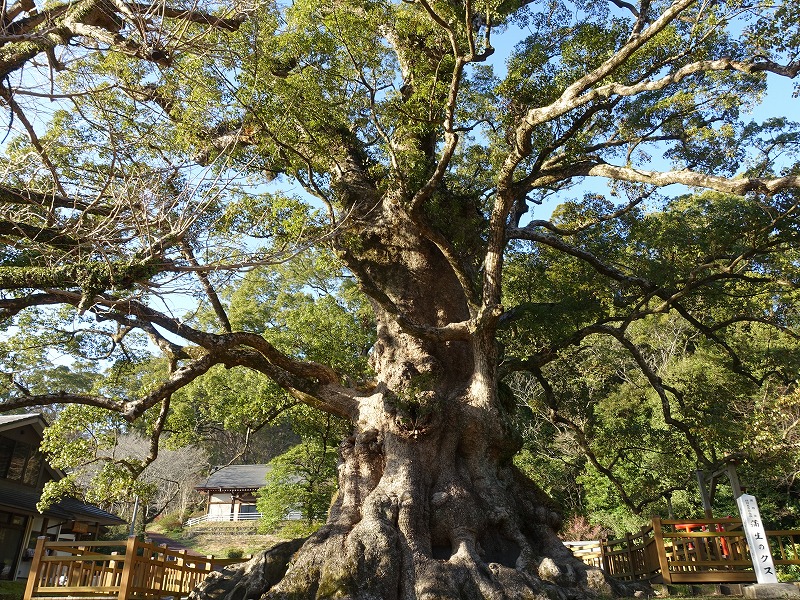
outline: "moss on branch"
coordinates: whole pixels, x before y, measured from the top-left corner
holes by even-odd
[[[53,266],[0,266],[0,288],[7,290],[37,288],[47,288],[68,289],[77,287],[94,295],[110,289],[127,289],[137,282],[146,281],[163,269],[163,261],[159,258],[150,258],[146,259],[134,259],[126,261],[112,262],[91,261]]]

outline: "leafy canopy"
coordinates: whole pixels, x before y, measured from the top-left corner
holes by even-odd
[[[94,432],[53,446],[54,460],[69,468],[93,460],[118,432],[130,429],[185,445],[225,428],[253,433],[298,403],[355,422],[365,393],[391,381],[390,400],[428,393],[418,378],[388,375],[375,341],[400,331],[413,346],[470,344],[475,379],[488,382],[487,401],[505,426],[534,440],[573,455],[550,474],[583,470],[577,447],[594,470],[581,477],[598,507],[609,486],[635,514],[682,486],[691,467],[712,472],[746,447],[754,432],[741,426],[746,409],[725,410],[721,396],[744,406],[791,412],[796,385],[798,124],[781,114],[759,122],[748,113],[766,98],[771,77],[795,78],[800,71],[800,8],[792,2],[495,2],[345,0],[132,5],[82,0],[41,4],[23,0],[8,9],[0,26],[0,104],[9,116],[0,183],[0,286],[2,410],[68,405],[57,438],[69,438],[70,427]],[[101,479],[140,475],[149,459],[106,461]],[[776,431],[767,451],[782,465],[786,456]],[[659,462],[670,445],[687,448],[675,461]],[[650,449],[641,465],[633,462],[633,446]]]

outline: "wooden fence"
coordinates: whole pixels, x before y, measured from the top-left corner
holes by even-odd
[[[740,583],[755,582],[756,578],[741,521],[736,519],[701,519],[690,521],[656,519],[637,534],[628,534],[623,538],[598,542],[600,567],[612,577],[621,580],[645,580],[655,583]],[[766,531],[775,566],[800,565],[800,530],[790,531]],[[588,559],[575,552],[583,561],[596,566],[598,559],[588,551],[588,545],[582,548]]]
[[[140,541],[133,536],[125,542],[106,541],[78,542],[54,542],[40,536],[37,543],[23,600],[61,600],[65,599],[108,600],[154,600],[185,597],[213,570],[228,564],[248,559],[220,559],[199,556]]]
[[[601,541],[563,541],[564,545],[570,549],[574,555],[588,565],[603,569]]]
[[[215,568],[248,559],[221,559],[197,556],[140,541],[132,537],[125,542],[52,542],[41,536],[38,540],[23,600],[155,600],[184,597]],[[621,580],[645,580],[655,583],[741,583],[756,581],[746,541],[740,520],[722,519],[683,521],[654,519],[651,525],[643,528],[638,534],[600,542],[566,542],[567,546],[586,563],[601,568],[612,577]],[[800,565],[800,531],[766,531],[775,566]]]

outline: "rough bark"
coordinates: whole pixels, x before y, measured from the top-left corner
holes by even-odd
[[[219,572],[213,572],[189,597],[193,599],[206,598],[218,600],[245,600],[249,598],[259,598],[265,591],[278,582],[285,575],[289,561],[294,553],[301,547],[305,540],[303,538],[281,543],[256,555],[250,561],[230,566]]]
[[[388,600],[582,598],[618,592],[600,572],[575,559],[556,536],[560,518],[548,498],[515,468],[510,460],[520,445],[511,423],[513,403],[498,395],[493,331],[477,329],[468,340],[416,337],[398,324],[397,312],[426,328],[438,328],[472,318],[462,285],[441,249],[423,237],[401,210],[386,204],[382,218],[342,251],[346,259],[375,300],[379,336],[372,355],[377,384],[360,398],[351,436],[340,446],[339,489],[326,524],[300,547],[280,581],[261,575],[272,554],[260,556],[244,570],[214,580],[194,595],[199,600],[335,598]]]
[[[276,554],[286,551],[286,546],[258,557],[246,567],[208,582],[193,598],[219,600],[320,598],[383,599],[440,599],[584,598],[617,592],[600,572],[575,559],[555,534],[560,518],[543,494],[508,462],[502,445],[480,443],[487,430],[472,410],[459,410],[455,404],[445,404],[417,430],[401,425],[397,413],[388,408],[383,394],[377,393],[365,402],[357,432],[341,447],[340,488],[327,524],[310,538],[294,556],[285,576],[264,576]]]

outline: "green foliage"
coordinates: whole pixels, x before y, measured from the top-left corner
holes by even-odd
[[[80,405],[70,405],[61,410],[56,420],[46,429],[41,447],[52,467],[69,473],[62,480],[47,482],[40,503],[40,507],[45,507],[65,496],[83,498],[90,503],[107,506],[117,501],[127,501],[137,495],[146,501],[155,493],[157,484],[139,477],[146,466],[144,456],[135,454],[129,455],[116,450],[121,436],[128,431],[127,425],[117,413],[104,409]],[[138,426],[145,430],[148,424],[144,421]]]
[[[288,354],[301,355],[310,360],[327,363],[355,380],[362,380],[368,375],[367,352],[374,340],[373,316],[365,300],[350,281],[343,278],[341,267],[327,253],[316,255],[305,255],[269,271],[263,270],[252,271],[231,295],[230,319],[235,328],[260,333],[268,333],[274,345]]]
[[[505,291],[507,304],[518,305],[519,317],[502,333],[506,360],[533,355],[545,348],[562,346],[576,331],[596,323],[622,323],[634,316],[624,332],[650,370],[670,387],[662,399],[627,349],[608,336],[595,334],[564,346],[557,360],[542,367],[543,376],[552,383],[550,398],[533,378],[510,380],[518,398],[549,423],[526,428],[526,446],[517,463],[571,513],[584,514],[620,533],[636,529],[650,514],[668,515],[667,497],[677,517],[702,514],[694,473],[727,456],[739,456],[741,480],[764,497],[769,513],[784,526],[796,518],[797,488],[781,473],[798,472],[791,462],[792,444],[784,428],[795,412],[794,401],[782,390],[794,388],[800,349],[794,336],[771,325],[776,322],[790,327],[796,324],[795,296],[790,286],[773,285],[774,277],[794,281],[797,272],[786,262],[797,235],[795,221],[788,216],[794,198],[787,196],[759,202],[708,192],[652,204],[650,210],[636,208],[609,222],[602,218],[617,209],[607,198],[586,195],[582,202],[567,202],[554,211],[552,224],[568,232],[575,246],[627,272],[641,274],[669,289],[680,290],[682,311],[636,318],[637,313],[661,302],[612,283],[585,262],[545,247],[520,247],[510,254]],[[714,509],[721,514],[736,513],[728,490],[721,485]],[[703,333],[687,315],[718,326]],[[529,286],[530,280],[547,281],[543,286]],[[622,489],[629,499],[620,504]]]
[[[296,418],[293,423],[301,436],[302,442],[270,461],[270,470],[267,475],[265,486],[258,491],[257,508],[262,514],[259,529],[264,532],[273,532],[291,510],[298,511],[309,526],[326,518],[337,483],[337,455],[338,441],[343,435],[343,424],[335,422],[331,416],[321,420],[304,410],[304,418]]]
[[[227,431],[245,437],[248,431],[259,429],[293,404],[282,390],[264,376],[250,370],[240,369],[229,370],[220,366],[212,369],[203,377],[182,388],[174,397],[168,422],[171,434],[166,441],[169,447],[179,447],[189,445],[207,445],[216,463],[224,463],[232,459],[232,447],[222,449],[222,454],[213,447],[218,438],[213,437],[215,430]],[[273,435],[279,435],[279,431],[272,431]]]
[[[231,320],[237,329],[269,334],[274,345],[286,352],[333,364],[339,371],[358,381],[369,376],[366,354],[374,338],[373,318],[369,306],[329,252],[309,252],[274,268],[251,271],[239,285],[228,290]],[[240,455],[251,461],[268,460],[296,443],[309,426],[298,422],[294,432],[286,424],[291,417],[301,421],[309,419],[307,411],[294,410],[289,417],[283,414],[297,403],[262,373],[245,369],[225,369],[220,364],[172,395],[164,434],[159,443],[162,453],[188,446],[205,447],[215,465],[226,463]],[[3,342],[8,369],[29,371],[26,382],[32,393],[59,390],[76,393],[100,393],[121,399],[135,399],[152,392],[166,376],[167,361],[154,358],[139,361],[134,347],[105,349],[109,336],[89,318],[63,331],[63,316],[50,311],[32,311],[19,316],[20,332]],[[120,438],[131,432],[150,438],[159,409],[149,411],[132,425],[110,410],[73,404],[57,411],[57,418],[46,433],[43,449],[53,467],[71,472],[70,477],[48,485],[45,503],[71,493],[101,504],[129,499],[136,493],[143,498],[154,498],[156,483],[141,480],[145,456],[117,449]],[[87,358],[71,365],[52,366],[48,354],[57,342],[72,352],[81,351]],[[117,358],[101,371],[88,357],[92,353]],[[199,312],[197,321],[211,324],[211,313]],[[327,449],[326,460],[335,460],[335,446]],[[315,448],[306,447],[307,461],[312,461]],[[310,514],[319,515],[322,508],[309,508]]]
[[[54,102],[4,142],[0,271],[5,332],[0,341],[1,401],[74,394],[125,411],[155,393],[160,399],[134,425],[99,407],[56,407],[44,447],[53,465],[71,474],[46,490],[45,501],[92,486],[86,497],[103,500],[155,493],[141,478],[147,457],[118,451],[123,435],[159,433],[159,409],[168,407],[161,450],[202,444],[216,461],[276,458],[262,509],[273,526],[291,505],[300,505],[309,521],[322,516],[332,490],[334,446],[342,431],[295,405],[311,393],[242,366],[248,356],[268,374],[279,367],[249,345],[226,355],[228,330],[258,334],[290,360],[326,364],[353,390],[373,385],[369,356],[377,334],[371,302],[393,303],[430,328],[445,318],[405,301],[409,282],[376,292],[376,273],[395,285],[394,254],[404,244],[423,244],[447,275],[462,278],[464,314],[502,276],[502,306],[497,404],[527,441],[515,462],[572,513],[588,513],[620,532],[652,512],[697,510],[691,473],[736,456],[744,477],[782,523],[797,520],[798,491],[794,428],[797,407],[798,228],[796,191],[765,192],[765,182],[751,182],[741,196],[699,188],[733,189],[739,178],[797,175],[800,125],[782,116],[749,123],[747,112],[763,98],[773,60],[791,76],[800,45],[797,4],[701,3],[690,5],[650,38],[646,30],[669,3],[642,3],[637,12],[623,2],[385,2],[377,0],[298,1],[250,4],[238,29],[153,14],[134,25],[111,8],[109,40],[71,39],[63,66],[48,54]],[[533,241],[509,241],[503,273],[489,273],[489,240],[504,240],[532,203],[559,203],[547,221],[536,217],[526,229]],[[22,89],[38,78],[8,77],[8,107],[19,123],[43,91]],[[368,253],[393,214],[418,229],[393,239],[376,265]],[[393,398],[411,414],[439,408],[422,402],[432,383],[421,378]],[[699,187],[657,195],[658,170],[680,172]],[[609,190],[583,179],[592,166],[618,168]],[[2,42],[2,64],[33,42]],[[494,46],[511,50],[505,65],[491,58]],[[74,20],[89,6],[78,2],[66,11]],[[199,2],[195,15],[224,8]],[[502,214],[500,200],[513,204],[513,216]],[[638,40],[648,40],[627,56],[624,48]],[[730,499],[719,494],[716,507],[725,511]],[[586,86],[571,87],[604,66]]]
[[[241,548],[229,548],[225,550],[224,554],[226,558],[236,559],[244,557],[244,550]]]
[[[275,535],[286,540],[290,540],[308,537],[316,531],[323,525],[323,521],[318,521],[311,523],[307,521],[284,521],[275,532]]]
[[[185,515],[179,512],[172,512],[160,516],[157,521],[158,527],[164,532],[168,534],[171,533],[175,534],[183,531],[183,524]]]

